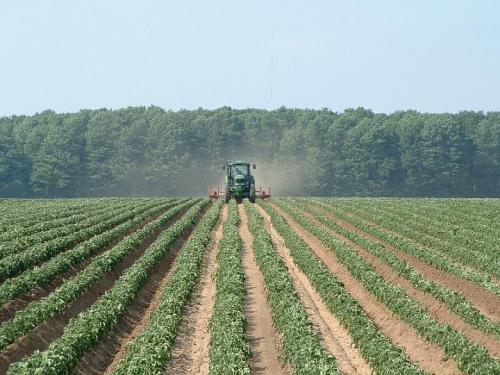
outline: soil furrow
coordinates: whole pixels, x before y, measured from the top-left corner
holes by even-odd
[[[16,253],[1,258],[0,261],[3,265],[4,272],[7,269],[8,275],[8,276],[3,275],[0,286],[8,279],[16,277],[27,271],[41,266],[55,257],[71,249],[81,245],[86,241],[90,240],[94,236],[99,235],[107,231],[107,229],[98,230],[97,232],[90,235],[87,233],[85,234],[74,242],[70,239],[73,234],[88,230],[104,223],[114,220],[117,216],[121,216],[124,212],[117,213],[117,211],[114,211],[114,215],[107,215],[109,216],[106,220],[102,220],[90,226],[79,228],[72,233],[51,240],[46,242],[36,244]],[[51,249],[50,254],[47,258],[44,250],[41,250],[45,255],[40,258],[36,258],[38,257],[40,250],[35,252],[36,246],[41,246],[45,247],[50,245],[55,243],[56,249]],[[5,268],[5,261],[12,265],[13,259],[15,263],[21,262],[23,264],[22,269],[17,269],[17,271],[8,270],[9,268]],[[61,247],[56,241],[61,241],[65,242],[69,240],[72,245],[65,244]],[[128,220],[123,218],[112,226],[117,226],[122,224]],[[27,252],[31,252],[31,256],[37,259],[33,263],[30,257],[25,256]],[[17,257],[22,255],[21,259]]]
[[[428,251],[433,251],[432,248],[412,238],[410,238],[396,231],[383,226],[367,219],[361,216],[356,213],[350,212],[349,215],[359,220],[363,221],[367,224],[387,233],[400,237],[408,241],[410,241],[416,245],[425,248],[430,250]],[[469,268],[478,272],[485,273],[487,272],[478,268],[473,265],[464,263],[458,259],[453,258],[449,257],[452,261],[457,263],[464,267]],[[490,274],[491,280],[500,285],[500,278]],[[432,237],[439,241],[444,241],[444,239],[431,236]]]
[[[56,277],[46,284],[41,287],[37,287],[11,301],[0,307],[0,323],[10,319],[14,316],[15,312],[21,310],[29,303],[47,296],[64,283],[67,279],[71,278],[83,269],[97,256],[107,251],[112,248],[127,236],[142,228],[147,224],[157,219],[172,207],[167,207],[160,212],[146,219],[130,228],[126,234],[120,236],[107,245],[103,247],[88,258]],[[109,229],[111,230],[117,226]]]
[[[313,251],[338,278],[349,292],[360,304],[367,315],[381,331],[385,335],[396,345],[404,349],[409,356],[410,360],[427,372],[438,374],[462,374],[455,362],[447,357],[441,348],[430,344],[421,337],[412,327],[390,311],[384,304],[380,302],[369,292],[363,286],[336,257],[334,253],[322,244],[320,240],[305,230],[280,208],[273,204],[274,208],[285,218],[288,223],[303,239],[309,245]]]
[[[207,214],[209,206],[207,206],[199,216],[189,230],[180,237],[171,248],[164,258],[154,267],[150,274],[148,279],[124,314],[109,332],[99,341],[95,347],[90,350],[81,358],[76,367],[74,373],[79,374],[103,374],[115,362],[115,358],[123,356],[127,343],[133,340],[148,324],[151,314],[157,308],[162,291],[162,287],[168,280],[174,268],[174,263],[178,253],[202,218]]]
[[[411,255],[400,250],[388,243],[371,234],[366,232],[339,218],[327,210],[323,210],[326,216],[345,228],[369,239],[381,245],[386,249],[392,252],[399,258],[405,261],[419,272],[425,277],[438,283],[445,287],[461,293],[485,316],[492,320],[496,321],[500,320],[500,297],[497,296],[478,285],[452,274],[440,270],[422,261]]]
[[[179,213],[149,236],[144,239],[138,247],[137,247],[120,262],[106,276],[102,278],[88,290],[81,295],[77,300],[66,307],[64,311],[47,320],[26,335],[21,337],[6,348],[0,357],[0,373],[5,372],[10,363],[18,361],[24,357],[30,355],[36,350],[42,351],[46,349],[50,343],[62,335],[65,327],[70,320],[89,307],[107,290],[112,287],[115,282],[120,276],[124,270],[134,263],[144,252],[147,247],[154,242],[161,233],[186,212],[187,208]]]
[[[336,357],[338,366],[342,373],[349,374],[371,374],[370,367],[356,348],[347,330],[343,327],[335,316],[331,314],[327,306],[322,300],[321,296],[317,293],[307,277],[295,264],[289,252],[284,243],[283,239],[272,225],[269,215],[260,207],[257,207],[264,218],[265,222],[274,244],[279,254],[285,262],[288,268],[293,283],[310,319],[313,323],[315,329],[322,343],[328,351]]]
[[[382,260],[352,241],[316,220],[309,214],[304,212],[305,216],[314,221],[316,225],[320,226],[329,231],[332,235],[348,244],[369,262],[382,277],[391,283],[396,284],[404,288],[408,295],[425,306],[430,315],[441,323],[450,325],[454,329],[461,332],[472,341],[484,346],[493,356],[500,357],[500,342],[494,335],[486,333],[473,327],[466,322],[458,315],[452,311],[444,304],[437,300],[431,295],[423,292],[415,288],[410,281],[399,275],[388,265]]]
[[[190,301],[185,310],[176,340],[172,352],[172,356],[166,367],[165,373],[170,374],[182,374],[189,375],[208,374],[209,370],[209,348],[210,344],[209,321],[213,310],[216,287],[213,277],[216,269],[216,259],[219,248],[218,246],[223,234],[223,224],[227,218],[228,206],[224,205],[221,217],[218,223],[212,233],[212,240],[206,251],[201,267],[199,280]]]
[[[247,327],[247,338],[252,350],[252,356],[249,361],[252,374],[287,374],[291,373],[291,369],[281,364],[279,360],[279,354],[281,349],[279,336],[273,325],[271,311],[266,298],[266,293],[263,275],[260,271],[253,254],[252,245],[252,236],[248,228],[248,218],[243,206],[241,203],[238,207],[240,218],[239,232],[243,243],[242,262],[245,274],[245,285],[247,292],[245,304],[245,313],[248,324]]]

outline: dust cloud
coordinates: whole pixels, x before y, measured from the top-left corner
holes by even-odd
[[[209,189],[224,189],[224,182],[225,171],[221,168],[227,160],[242,160],[256,165],[256,169],[251,171],[255,178],[256,190],[261,188],[267,192],[270,185],[274,196],[293,196],[308,195],[311,167],[301,160],[294,161],[276,160],[270,161],[259,158],[245,157],[240,155],[235,158],[217,161],[203,161],[190,165],[186,165],[163,179],[156,181],[148,181],[138,176],[124,178],[115,188],[111,188],[102,193],[103,196],[128,196],[137,197],[160,196],[207,196]]]
[[[256,165],[256,169],[251,171],[255,178],[255,183],[257,191],[261,188],[267,192],[270,185],[272,194],[276,196],[294,196],[307,195],[308,191],[309,171],[311,170],[304,162],[298,161],[294,162],[286,161],[274,161],[260,160],[257,158],[243,158],[241,157],[236,160],[243,160]],[[223,162],[221,162],[217,171],[214,171],[215,175],[207,176],[207,187],[223,189],[223,180],[225,173],[222,169]]]
[[[271,186],[273,195],[280,196],[295,196],[307,194],[308,171],[310,170],[304,162],[295,162],[294,163],[282,161],[269,162],[267,161],[250,161],[256,164],[256,169],[252,171],[254,177],[257,190],[261,185],[264,190],[268,191],[268,186]]]

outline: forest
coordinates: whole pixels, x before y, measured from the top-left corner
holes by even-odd
[[[13,116],[0,118],[0,197],[33,197],[37,198],[103,196],[170,196],[205,195],[208,187],[222,182],[224,161],[236,158],[257,163],[256,184],[271,185],[277,195],[310,196],[495,197],[500,196],[500,112],[420,113],[412,110],[384,114],[361,108],[336,112],[326,109],[320,110],[279,108],[275,110],[221,108],[214,110],[205,109],[170,111],[155,106],[118,109],[82,110],[76,113],[59,113],[49,110],[30,116]]]

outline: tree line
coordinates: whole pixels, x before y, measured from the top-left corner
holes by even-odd
[[[0,118],[0,197],[65,197],[123,195],[139,196],[160,195],[204,195],[207,187],[221,182],[222,172],[220,168],[225,160],[237,158],[258,162],[257,179],[263,184],[273,184],[273,192],[285,195],[349,196],[434,196],[489,197],[500,196],[500,112],[465,112],[436,114],[407,111],[384,114],[362,108],[348,109],[340,113],[329,110],[290,109],[282,107],[273,111],[254,109],[237,110],[230,108],[166,111],[158,106],[118,109],[81,110],[77,113],[63,114],[47,111],[30,116],[13,116]]]

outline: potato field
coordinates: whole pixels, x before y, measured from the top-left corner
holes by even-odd
[[[500,374],[500,199],[296,198],[276,198],[239,203],[201,198],[98,198],[92,199],[0,200],[0,373],[17,374],[370,374]]]

